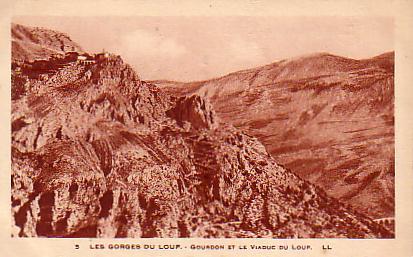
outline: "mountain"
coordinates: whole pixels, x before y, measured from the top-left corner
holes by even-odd
[[[199,95],[209,99],[220,118],[260,140],[275,160],[305,179],[326,190],[328,194],[350,204],[355,208],[375,218],[394,218],[394,53],[390,52],[370,59],[357,60],[321,53],[280,61],[261,67],[232,73],[222,77],[205,81],[189,83],[182,83],[170,81],[155,81],[154,83],[173,95]]]
[[[302,179],[287,169],[277,164],[259,141],[219,119],[208,99],[196,95],[177,97],[164,92],[155,85],[141,80],[132,68],[116,55],[89,55],[88,62],[56,57],[41,56],[45,61],[12,63],[12,138],[11,209],[13,224],[12,236],[25,237],[273,237],[280,238],[303,237],[390,238],[395,235],[378,222],[329,196],[321,189]],[[42,48],[50,48],[45,42]]]
[[[24,26],[17,24],[12,24],[11,30],[12,46],[12,59],[15,61],[33,61],[36,59],[40,59],[49,57],[53,55],[64,56],[65,53],[73,51],[78,52],[83,52],[80,46],[72,41],[66,34],[43,28],[31,27]]]

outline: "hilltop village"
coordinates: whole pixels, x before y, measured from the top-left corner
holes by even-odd
[[[46,59],[37,59],[33,61],[17,60],[13,60],[12,65],[12,71],[14,74],[25,75],[31,78],[38,78],[54,74],[63,68],[76,63],[87,66],[98,63],[115,56],[105,51],[95,54],[81,53],[74,51],[65,53],[64,55],[55,54],[50,57]]]

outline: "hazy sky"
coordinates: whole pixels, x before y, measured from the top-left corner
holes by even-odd
[[[253,17],[193,17],[56,17],[49,16],[45,17],[15,17],[12,21],[24,25],[45,27],[66,33],[85,50],[91,52],[98,52],[103,49],[121,55],[123,59],[133,66],[141,77],[146,80],[164,79],[182,81],[202,80],[219,76],[242,69],[250,68],[274,62],[279,60],[317,52],[325,52],[357,59],[371,57],[394,49],[394,26],[392,18],[380,17]]]

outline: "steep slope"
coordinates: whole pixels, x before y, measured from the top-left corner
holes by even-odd
[[[368,60],[355,60],[322,53],[294,59],[282,61],[258,68],[232,73],[226,76],[208,81],[189,83],[178,83],[162,81],[154,82],[173,95],[188,95],[197,94],[209,98],[220,118],[258,138],[277,161],[301,176],[326,190],[328,194],[352,204],[357,209],[377,218],[394,217],[394,57],[394,53],[387,53]]]
[[[82,237],[342,237],[360,238],[393,237],[393,233],[364,215],[325,194],[323,190],[312,185],[276,163],[257,140],[228,125],[220,122],[208,101],[198,96],[173,98],[153,85],[140,80],[134,71],[117,56],[113,55],[90,64],[74,61],[44,76],[36,71],[36,76],[26,76],[32,67],[22,67],[23,72],[12,72],[12,91],[24,80],[24,91],[12,100],[12,198],[13,236]]]
[[[65,34],[51,30],[42,28],[24,26],[17,24],[12,24],[11,28],[12,46],[12,58],[16,61],[32,61],[39,59],[47,58],[53,55],[63,55],[67,52],[75,51],[78,52],[82,52],[82,49]]]

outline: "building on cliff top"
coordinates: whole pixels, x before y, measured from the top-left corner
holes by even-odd
[[[96,61],[94,60],[96,59],[91,56],[87,54],[82,54],[77,57],[77,61],[82,64],[86,64],[86,65],[90,64],[94,64]]]

